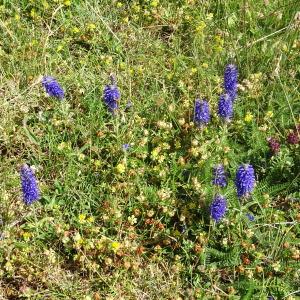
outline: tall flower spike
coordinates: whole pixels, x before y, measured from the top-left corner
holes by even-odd
[[[295,129],[288,134],[287,138],[287,142],[290,144],[295,145],[299,143],[300,141],[300,125],[297,125]]]
[[[118,108],[118,101],[120,98],[120,93],[118,88],[116,84],[116,81],[113,75],[110,76],[111,83],[110,85],[106,85],[104,89],[104,93],[103,97],[104,101],[108,108],[110,112],[114,113]]]
[[[268,139],[267,137],[267,140],[271,153],[275,155],[280,151],[280,144],[278,140],[277,139],[273,137],[269,137]]]
[[[227,175],[224,169],[224,166],[220,164],[213,168],[213,174],[214,178],[213,179],[213,184],[221,187],[225,187],[227,184]]]
[[[232,101],[234,101],[237,95],[238,71],[236,65],[232,64],[230,64],[226,66],[224,74],[224,88],[227,94],[228,93],[229,94]]]
[[[210,214],[213,219],[217,222],[219,222],[224,216],[226,212],[227,208],[227,202],[225,197],[219,194],[215,196],[213,201],[210,206]]]
[[[23,164],[20,170],[20,176],[22,189],[23,195],[23,200],[26,205],[29,205],[36,201],[40,198],[40,194],[35,175],[32,169],[26,164]]]
[[[249,164],[242,164],[238,169],[236,176],[235,182],[237,190],[237,194],[239,198],[244,197],[246,197],[253,191],[255,183],[255,175],[254,168]]]
[[[196,125],[200,126],[208,124],[210,120],[210,111],[208,102],[205,100],[196,99],[195,103],[194,112],[194,121]]]
[[[228,94],[224,94],[220,96],[220,97],[218,105],[218,113],[221,118],[225,120],[223,121],[229,122],[232,117],[233,113],[233,102],[231,96]]]
[[[64,92],[62,88],[55,78],[50,76],[44,76],[42,80],[42,84],[45,89],[46,92],[49,96],[57,98],[61,100],[64,98]]]

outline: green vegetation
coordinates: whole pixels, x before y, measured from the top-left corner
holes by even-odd
[[[300,123],[299,87],[300,71],[299,57],[300,43],[299,35],[300,25],[299,1],[257,1],[138,0],[126,1],[0,0],[0,299],[266,299],[269,295],[277,299],[298,299],[300,295],[300,151],[299,143],[291,143],[288,137],[292,131],[298,139],[296,126]],[[232,121],[225,125],[217,114],[219,97],[223,90],[223,73],[227,63],[236,63],[239,71],[239,88]],[[209,207],[218,189],[212,183],[212,168],[221,162],[229,174],[229,185],[221,190],[226,197],[228,209],[224,218],[218,224],[210,218]],[[22,200],[19,169],[25,162],[35,170],[42,198],[31,205],[25,205]],[[243,163],[250,163],[256,171],[256,187],[251,197],[238,200],[234,183],[236,169]],[[118,112],[113,116],[103,102],[103,91],[111,73],[115,74],[121,94]],[[193,122],[194,104],[197,97],[208,99],[212,115],[210,123],[200,130]],[[66,92],[63,101],[47,96],[41,84],[44,75],[54,76]],[[272,153],[267,143],[271,136],[281,144],[279,153]],[[133,104],[131,108],[125,109],[129,100]],[[123,149],[123,144],[131,144],[128,150]],[[247,214],[255,217],[251,222]]]

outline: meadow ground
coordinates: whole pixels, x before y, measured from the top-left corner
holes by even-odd
[[[287,0],[208,1],[186,0],[93,1],[65,0],[0,0],[0,299],[279,299],[300,299],[300,223],[299,80],[300,24],[299,1]],[[225,122],[218,115],[219,96],[224,92],[223,81],[224,68],[230,63],[238,67],[238,90],[231,122]],[[30,205],[25,205],[20,182],[20,167],[25,163],[31,167],[37,179],[41,198]],[[251,164],[255,171],[255,188],[248,197],[238,197],[235,184],[236,170],[244,164]],[[103,91],[111,73],[115,75],[121,96],[118,109],[111,113],[103,100]],[[208,100],[211,114],[208,124],[199,127],[194,121],[194,104],[196,98]],[[51,97],[44,90],[41,81],[45,75],[55,77],[65,92],[64,100]],[[218,192],[227,199],[227,210],[222,212],[217,223],[211,204]],[[222,188],[213,184],[213,167],[220,164],[224,166],[228,184]]]

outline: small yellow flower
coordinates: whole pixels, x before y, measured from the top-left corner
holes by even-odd
[[[276,272],[280,271],[281,266],[279,262],[276,262],[272,264],[272,266],[275,272],[276,270]]]
[[[177,140],[175,143],[175,147],[176,149],[180,149],[181,148],[181,144],[180,141]]]
[[[268,111],[266,114],[266,117],[270,118],[274,117],[272,116],[274,115],[272,111]]]
[[[32,236],[33,235],[29,232],[24,232],[22,235],[24,239],[25,240],[29,240]]]
[[[223,49],[224,42],[223,38],[219,35],[217,35],[213,38],[215,39],[215,43],[214,47],[216,51],[217,52],[221,52]]]
[[[124,173],[126,169],[125,165],[123,163],[119,163],[116,167],[117,172],[120,174]]]
[[[157,0],[153,0],[152,2],[151,0],[150,6],[155,7],[157,7],[159,3],[159,1]]]
[[[44,9],[48,9],[49,7],[49,5],[47,1],[43,1],[42,4],[44,7]]]
[[[211,21],[212,20],[214,15],[212,14],[214,13],[208,13],[206,16],[206,20]]]
[[[111,243],[111,247],[114,252],[117,252],[120,247],[121,246],[119,242],[115,241]]]
[[[140,12],[141,8],[140,5],[136,4],[135,3],[132,7],[132,8],[136,13]]]
[[[191,67],[191,74],[193,74],[197,73],[197,68],[193,67],[192,69]]]
[[[71,0],[65,0],[64,3],[65,6],[70,6],[71,4]]]
[[[196,28],[196,32],[200,33],[203,32],[204,28],[205,30],[206,25],[204,21],[200,21],[197,27]]]
[[[18,14],[15,15],[15,20],[18,21],[20,20],[20,15]]]
[[[202,66],[203,68],[207,69],[208,68],[208,64],[207,63],[203,63]]]
[[[154,149],[153,149],[151,153],[151,157],[153,160],[157,159],[158,155],[160,151],[160,148],[158,147]]]
[[[57,149],[60,151],[62,151],[65,147],[66,149],[67,143],[63,142],[61,143],[57,146]]]
[[[174,75],[172,73],[168,73],[170,74],[167,74],[167,78],[168,80],[172,80]]]
[[[101,161],[99,160],[95,160],[94,163],[95,167],[97,168],[101,166]]]
[[[224,158],[223,161],[224,166],[227,166],[229,163],[227,158]]]
[[[124,24],[128,24],[129,22],[129,17],[127,16],[122,19],[122,20]]]
[[[72,32],[76,34],[80,32],[80,29],[77,27],[73,27]]]
[[[119,64],[119,66],[121,70],[125,70],[126,68],[126,63],[122,62]]]
[[[250,122],[253,120],[253,115],[249,112],[247,112],[245,118],[244,117],[245,122],[249,123]]]
[[[118,1],[116,6],[119,8],[121,8],[123,5],[123,3],[119,2]]]
[[[33,19],[36,18],[37,15],[35,10],[33,7],[30,12],[30,15]]]
[[[86,215],[84,214],[80,214],[78,217],[79,222],[80,224],[84,224],[86,221]]]
[[[93,216],[91,216],[87,218],[87,222],[90,223],[94,223],[95,219]]]
[[[284,52],[288,52],[288,46],[285,44],[283,44],[282,49]]]
[[[133,225],[137,223],[137,219],[133,214],[131,217],[130,215],[127,219],[130,224]]]
[[[83,161],[85,159],[85,155],[83,153],[79,153],[78,155],[78,159],[79,161]]]
[[[113,57],[111,56],[107,56],[105,59],[105,64],[107,65],[111,65],[113,61]]]
[[[94,31],[96,29],[96,25],[93,23],[89,23],[88,26],[87,26],[90,31]]]
[[[82,238],[80,234],[81,233],[76,232],[73,237],[73,240],[77,242],[81,240],[82,240]]]
[[[62,46],[61,44],[57,46],[57,52],[60,52],[63,48],[63,44]]]

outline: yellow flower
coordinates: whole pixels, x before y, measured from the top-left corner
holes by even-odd
[[[117,172],[120,174],[124,173],[126,169],[125,165],[121,163],[119,163],[116,167]]]
[[[284,52],[288,52],[288,46],[285,44],[283,44],[282,49]]]
[[[83,153],[79,153],[78,155],[78,159],[79,161],[83,161],[85,159],[85,155]]]
[[[47,9],[49,8],[49,5],[47,1],[43,1],[42,4],[46,10]]]
[[[153,0],[152,2],[151,0],[150,6],[155,7],[157,7],[159,3],[159,1],[157,0]]]
[[[23,235],[24,240],[29,240],[32,236],[33,235],[29,232],[25,232],[21,235]]]
[[[206,20],[211,21],[212,20],[214,15],[212,14],[214,13],[208,13],[206,16]]]
[[[141,9],[140,5],[136,4],[135,3],[132,7],[133,9],[136,13],[140,12]]]
[[[94,163],[95,167],[97,168],[101,166],[101,161],[99,160],[95,160]]]
[[[120,62],[119,66],[121,70],[125,70],[126,68],[126,63],[122,62]]]
[[[57,148],[60,152],[61,151],[65,148],[67,147],[67,143],[63,142],[59,144]]]
[[[20,20],[20,15],[18,14],[15,15],[15,20],[18,21]]]
[[[266,117],[271,118],[273,117],[273,112],[272,111],[268,111],[266,114]]]
[[[65,0],[64,3],[65,6],[70,6],[71,5],[71,1],[69,0]]]
[[[191,67],[191,74],[193,74],[197,73],[197,68],[193,67],[192,69]]]
[[[129,17],[127,16],[122,19],[122,20],[124,24],[128,24],[129,22]]]
[[[204,21],[200,21],[199,25],[196,27],[196,32],[201,33],[204,29],[206,26],[205,22]]]
[[[78,218],[79,219],[79,223],[82,224],[84,224],[86,221],[86,215],[84,214],[80,214]]]
[[[93,23],[89,23],[88,25],[88,29],[91,31],[95,30],[96,29],[96,25]]]
[[[208,68],[208,64],[207,63],[203,63],[202,66],[203,68],[207,69]]]
[[[117,252],[120,247],[121,246],[119,242],[115,241],[111,243],[111,247],[114,252]]]
[[[61,45],[58,45],[57,50],[57,52],[59,52],[63,49],[63,45],[59,44]]]
[[[30,15],[33,19],[36,18],[37,14],[36,16],[36,12],[34,8],[32,8],[30,12]]]
[[[72,32],[75,33],[79,33],[80,31],[78,27],[73,27]]]
[[[181,144],[180,141],[177,140],[175,143],[175,147],[176,149],[180,149],[181,148]]]
[[[133,225],[137,223],[137,218],[133,215],[132,215],[127,218],[127,219],[131,225]]]
[[[217,35],[213,38],[215,39],[215,43],[214,47],[217,52],[221,52],[223,49],[224,41],[220,35]]]
[[[160,151],[160,148],[158,147],[154,149],[153,149],[151,153],[151,156],[154,161],[156,158],[157,158]]]
[[[119,2],[118,1],[116,6],[119,8],[121,8],[123,5],[123,3]]]
[[[92,223],[96,220],[95,219],[93,216],[91,216],[87,218],[87,222]]]
[[[251,122],[253,119],[253,115],[249,112],[247,112],[245,118],[244,117],[245,122]]]

